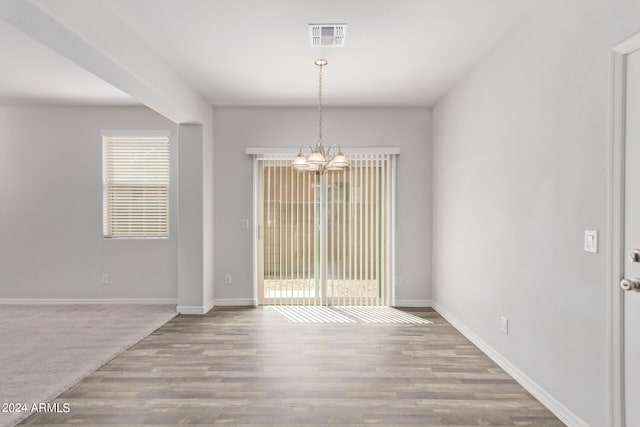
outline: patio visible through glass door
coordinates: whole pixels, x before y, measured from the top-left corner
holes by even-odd
[[[260,159],[257,164],[259,198],[258,202],[259,236],[258,241],[258,303],[264,305],[390,305],[392,233],[392,164],[390,155],[356,155],[350,158],[351,168],[341,171],[330,171],[324,174],[297,171],[290,167],[290,159]]]

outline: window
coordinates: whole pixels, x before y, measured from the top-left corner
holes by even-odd
[[[169,234],[169,190],[170,176],[169,133],[153,131],[144,132],[138,131],[102,131],[103,155],[103,234],[105,238],[167,238]]]

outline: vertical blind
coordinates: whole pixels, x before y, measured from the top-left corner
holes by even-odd
[[[291,159],[270,159],[261,161],[262,190],[261,221],[262,236],[261,253],[261,304],[315,304],[320,293],[320,281],[316,274],[318,267],[319,242],[318,238],[319,226],[319,187],[320,181],[318,175],[299,172],[290,167]]]
[[[326,295],[328,303],[335,305],[390,305],[389,296],[389,285],[391,281],[388,272],[390,232],[389,223],[391,172],[388,155],[363,154],[350,156],[351,166],[346,170],[327,173],[326,246]]]
[[[160,238],[169,236],[169,195],[170,173],[169,134],[160,133],[156,134],[132,135],[103,133],[103,236],[110,238]]]
[[[394,156],[389,154],[355,154],[348,157],[352,165],[343,171],[329,171],[324,175],[298,171],[290,167],[291,159],[275,158],[259,158],[257,164],[259,196],[258,215],[261,231],[258,243],[258,297],[260,304],[293,305],[391,305],[391,292],[393,277],[393,229],[392,225],[393,197]]]

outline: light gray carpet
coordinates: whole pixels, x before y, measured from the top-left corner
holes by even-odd
[[[34,403],[46,402],[64,391],[117,355],[154,331],[176,315],[175,306],[159,305],[0,305],[0,403],[26,403],[29,408]],[[3,413],[0,406],[0,427],[13,425],[30,414],[18,413]]]

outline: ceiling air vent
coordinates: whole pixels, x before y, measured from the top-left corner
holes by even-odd
[[[345,41],[347,26],[347,24],[309,24],[309,29],[310,45],[313,47],[343,47]]]

